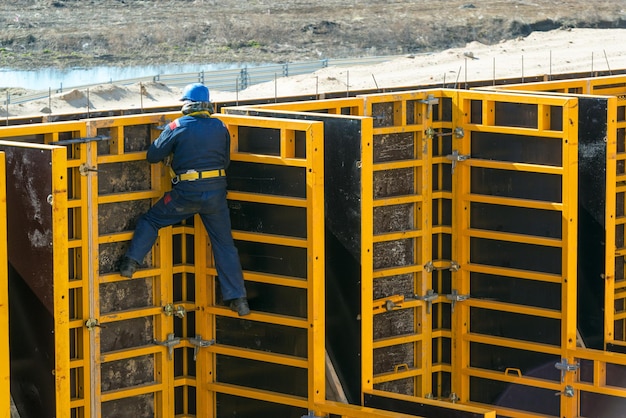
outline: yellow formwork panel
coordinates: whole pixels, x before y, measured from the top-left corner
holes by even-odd
[[[626,341],[626,298],[625,294],[626,280],[624,265],[626,246],[623,241],[626,222],[625,195],[623,185],[626,178],[626,150],[625,146],[626,118],[626,104],[623,100],[626,96],[626,78],[623,74],[618,76],[595,77],[567,80],[508,85],[494,88],[500,90],[541,93],[552,92],[600,97],[608,97],[606,120],[606,157],[605,161],[606,183],[605,210],[605,231],[606,247],[603,277],[605,285],[604,332],[604,344],[623,346]]]
[[[541,379],[528,365],[544,362],[552,367],[562,359],[568,364],[575,362],[570,350],[576,347],[577,209],[577,164],[578,158],[577,99],[566,97],[507,95],[482,92],[449,92],[455,111],[452,118],[456,127],[462,129],[463,136],[454,138],[452,154],[458,156],[452,175],[453,189],[453,257],[459,268],[452,275],[452,318],[453,348],[452,375],[453,397],[463,403],[492,404],[497,410],[518,409],[514,416],[533,416],[537,413],[577,416],[572,398],[563,396],[548,405],[537,402],[536,407],[513,402],[497,387],[532,387],[537,393],[548,392],[551,399],[574,381],[571,373],[560,381],[549,373]],[[545,296],[533,299],[533,290]],[[538,333],[535,327],[549,330]],[[505,285],[501,292],[491,291]],[[512,294],[515,287],[520,294]]]
[[[235,405],[249,403],[249,407],[261,414],[291,415],[315,410],[315,403],[325,399],[324,299],[324,207],[323,126],[321,122],[228,115],[216,115],[225,123],[231,133],[231,162],[228,197],[232,208],[233,236],[240,249],[256,248],[260,257],[275,257],[275,266],[264,265],[243,255],[243,265],[252,313],[244,319],[237,319],[235,314],[226,308],[217,305],[218,298],[212,291],[216,273],[211,257],[196,261],[206,265],[206,306],[202,307],[196,328],[209,339],[215,339],[215,344],[200,352],[207,378],[198,383],[198,398],[212,399],[213,416],[229,416]],[[267,349],[268,342],[261,338],[255,343],[233,336],[239,327],[271,336],[275,329],[302,342],[300,349]],[[263,213],[267,210],[278,214],[283,213],[287,223],[291,213],[298,213],[290,230],[267,228],[259,223],[254,227],[241,221],[247,210]],[[291,302],[277,299],[278,306],[263,300],[269,289],[276,289],[303,302],[304,311],[285,309]],[[233,362],[259,370],[239,377],[226,372],[224,366]],[[262,177],[241,178],[245,168],[251,165],[259,167]],[[278,185],[282,177],[295,188],[290,190]],[[293,384],[286,386],[277,381],[281,375]],[[300,263],[300,269],[285,268],[291,263]],[[255,373],[275,375],[277,379],[269,379]],[[261,247],[269,251],[262,256]]]
[[[9,316],[8,277],[7,242],[6,219],[6,172],[5,157],[4,153],[0,153],[0,195],[0,244],[0,276],[0,329],[4,330],[0,344],[0,406],[0,418],[9,418],[11,415],[10,374],[9,337]]]
[[[361,145],[357,161],[360,172],[360,240],[361,332],[362,341],[361,362],[362,389],[364,393],[384,393],[392,397],[395,389],[412,395],[409,399],[430,403],[438,407],[462,410],[464,406],[427,398],[440,396],[444,382],[451,371],[450,359],[445,354],[446,339],[450,341],[451,333],[443,313],[449,304],[436,292],[450,282],[450,265],[451,205],[452,193],[449,174],[451,139],[454,134],[450,116],[451,100],[444,101],[441,91],[419,91],[405,93],[360,96],[356,99],[334,99],[314,102],[251,106],[234,110],[245,113],[286,117],[291,113],[311,112],[320,115],[340,113],[330,109],[347,108],[346,102],[351,110],[342,113],[371,119],[369,125],[363,122],[360,129]],[[354,412],[340,412],[339,406],[327,402],[321,410],[343,416],[386,416],[381,409],[364,408]],[[494,416],[495,412],[488,408],[464,407],[486,416]],[[395,324],[396,334],[384,335],[385,323]],[[332,153],[343,153],[337,144],[326,142]],[[344,187],[328,180],[326,188]]]
[[[321,123],[266,120],[261,118],[220,116],[232,131],[233,163],[295,168],[302,172],[304,196],[292,197],[235,191],[228,197],[242,205],[248,203],[279,207],[291,207],[304,210],[306,233],[302,238],[234,230],[236,241],[297,248],[304,251],[307,264],[305,277],[291,277],[252,271],[244,271],[245,281],[305,291],[307,310],[303,318],[256,311],[242,323],[255,330],[255,323],[303,330],[306,348],[301,358],[223,344],[216,336],[217,317],[239,321],[234,314],[219,303],[214,292],[216,270],[212,265],[210,247],[205,231],[198,219],[161,230],[153,250],[132,280],[123,279],[116,271],[116,263],[131,238],[134,221],[169,188],[169,174],[163,165],[150,165],[145,160],[145,149],[158,135],[160,126],[180,115],[176,113],[127,116],[4,128],[0,132],[0,137],[24,142],[5,145],[51,150],[55,158],[51,163],[55,177],[54,213],[55,229],[54,239],[55,345],[56,417],[160,416],[219,416],[216,403],[221,393],[297,408],[304,414],[325,396],[323,306],[324,275],[323,238],[323,164],[319,156],[323,154],[322,127]],[[254,388],[236,387],[219,382],[219,356],[296,368],[305,373],[305,392],[301,398]],[[239,132],[264,131],[280,133],[280,152],[276,155],[262,155],[239,150]]]

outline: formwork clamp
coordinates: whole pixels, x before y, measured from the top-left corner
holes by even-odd
[[[194,338],[190,338],[188,339],[189,343],[193,345],[194,347],[194,361],[196,361],[198,351],[201,348],[207,347],[215,344],[216,343],[215,339],[211,340],[204,340],[200,335],[196,335]]]
[[[401,308],[401,304],[405,299],[403,295],[393,295],[385,298],[379,299],[373,301],[373,314],[392,311],[397,308]]]
[[[435,290],[429,288],[423,296],[417,295],[418,294],[413,295],[413,299],[420,300],[426,302],[427,306],[427,310],[426,311],[428,315],[429,313],[430,315],[433,302],[439,297],[439,294],[433,291]]]
[[[174,346],[180,344],[181,339],[179,338],[181,337],[174,337],[176,336],[172,333],[171,333],[167,335],[167,339],[164,341],[159,341],[155,339],[154,338],[153,343],[157,345],[166,346],[168,349],[168,357],[171,361],[173,357],[173,352]]]
[[[433,105],[439,104],[439,99],[434,97],[434,95],[430,94],[426,97],[427,98],[422,100],[418,100],[419,103],[426,104],[427,106],[427,118],[430,119],[432,112]]]
[[[454,312],[455,305],[457,302],[461,302],[466,300],[470,298],[470,296],[468,293],[467,295],[459,294],[457,290],[453,289],[451,294],[446,294],[446,298],[451,301],[451,311]]]
[[[471,158],[471,156],[466,154],[460,154],[457,150],[453,150],[452,154],[446,155],[446,158],[452,162],[452,168],[451,170],[453,174],[455,169],[457,162],[460,162],[465,161],[470,158]]]
[[[163,308],[163,310],[166,316],[172,316],[174,315],[181,319],[185,317],[186,313],[185,307],[181,305],[174,307],[173,303],[167,303]]]
[[[555,368],[561,371],[561,382],[565,382],[565,374],[568,372],[573,372],[578,370],[580,366],[579,363],[570,364],[567,359],[563,358],[561,361],[555,364]]]
[[[450,132],[437,132],[433,127],[428,127],[424,132],[425,136],[429,139],[436,137],[453,136],[457,139],[464,138],[465,134],[464,130],[461,126],[456,128]]]

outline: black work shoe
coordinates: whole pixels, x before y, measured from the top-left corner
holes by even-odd
[[[121,261],[119,267],[120,275],[127,278],[132,278],[133,273],[136,271],[139,266],[139,263],[132,259],[126,256],[124,256]]]
[[[251,312],[250,311],[247,299],[246,297],[241,297],[243,298],[239,298],[231,300],[229,305],[231,310],[237,312],[239,316],[243,316],[247,315]]]

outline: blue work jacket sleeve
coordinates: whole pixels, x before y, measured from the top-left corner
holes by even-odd
[[[161,161],[165,159],[170,153],[172,153],[175,142],[173,132],[169,126],[166,126],[164,130],[156,140],[152,143],[148,149],[147,154],[147,158],[148,162],[152,163],[156,163]]]

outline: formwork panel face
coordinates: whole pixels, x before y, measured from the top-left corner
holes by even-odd
[[[362,136],[363,149],[372,145],[368,162],[363,155],[364,181],[371,178],[371,193],[364,186],[362,209],[363,235],[361,247],[372,249],[362,257],[363,281],[371,281],[371,293],[363,287],[363,316],[372,315],[371,330],[363,333],[364,362],[363,369],[363,387],[365,391],[376,389],[420,396],[432,395],[431,356],[422,353],[431,353],[434,300],[424,299],[434,288],[432,270],[426,271],[424,267],[433,261],[435,252],[430,234],[435,219],[447,216],[431,200],[433,189],[444,185],[443,169],[440,175],[431,174],[442,168],[434,163],[433,156],[445,149],[443,136],[430,134],[427,128],[435,123],[438,135],[444,128],[442,120],[447,117],[444,110],[446,106],[435,92],[413,92],[405,94],[364,96],[364,112],[373,119],[372,138]]]
[[[319,325],[313,319],[314,312],[324,307],[314,299],[323,295],[323,280],[317,271],[323,271],[323,227],[323,191],[320,180],[323,175],[323,131],[321,122],[312,122],[263,118],[241,118],[236,116],[220,115],[231,134],[231,163],[227,171],[229,205],[234,238],[244,272],[249,303],[253,314],[242,319],[222,305],[215,267],[211,258],[205,259],[208,288],[201,291],[209,297],[208,315],[200,313],[196,317],[197,333],[206,339],[215,339],[215,344],[197,355],[205,361],[197,372],[211,376],[210,380],[199,385],[198,399],[214,399],[212,404],[207,403],[206,417],[249,416],[267,413],[277,416],[303,416],[315,390],[320,393],[318,385],[324,385],[313,375],[313,365],[323,359],[323,334],[317,335]],[[204,244],[196,239],[196,246]]]
[[[452,338],[455,342],[452,363],[452,389],[462,402],[473,402],[520,410],[519,415],[540,413],[552,415],[567,405],[558,399],[532,405],[523,401],[534,379],[542,379],[542,387],[533,389],[537,398],[542,400],[554,388],[565,384],[554,364],[567,357],[568,349],[575,348],[576,318],[576,296],[577,203],[578,119],[576,99],[544,96],[540,98],[487,94],[483,96],[461,93],[455,99],[459,113],[454,122],[463,129],[463,136],[453,139],[455,153],[464,157],[454,160],[453,183],[454,218],[451,235],[458,237],[453,244],[453,259],[458,262],[458,271],[452,271],[452,293],[447,296],[452,306]],[[483,116],[468,118],[471,109]]]
[[[67,215],[67,191],[65,179],[65,159],[62,147],[2,141],[0,148],[3,152],[3,164],[6,155],[6,176],[2,188],[3,201],[6,205],[3,218],[7,223],[8,262],[3,263],[9,274],[12,305],[4,308],[12,309],[8,316],[12,323],[7,328],[6,340],[12,344],[12,366],[11,375],[15,404],[21,412],[39,416],[54,416],[69,407],[70,380],[69,363],[68,301],[69,297],[67,278],[67,221],[58,219],[60,215]],[[0,134],[1,138],[16,136],[10,132],[24,128],[6,128]],[[56,380],[53,376],[59,376],[62,381]],[[2,405],[7,409],[11,402]],[[38,367],[24,367],[25,364]],[[10,328],[13,335],[7,334]],[[6,379],[8,391],[8,373]]]

